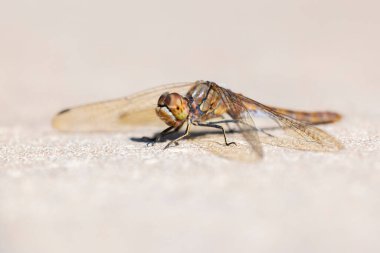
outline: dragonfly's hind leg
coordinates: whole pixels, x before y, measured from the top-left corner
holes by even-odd
[[[222,126],[210,123],[209,124],[195,123],[194,124],[194,125],[208,127],[220,129],[222,130],[224,136],[225,144],[228,146],[232,144],[237,145],[235,142],[227,142],[226,134],[224,128]]]
[[[191,123],[190,125],[188,121],[185,133],[181,136],[176,139],[171,141],[166,145],[164,149],[168,149],[166,148],[170,147],[171,144],[176,143],[180,140],[184,138],[189,135],[190,131],[190,127]]]
[[[211,124],[218,124],[223,123],[221,124],[226,124],[226,125],[228,128],[228,132],[232,133],[235,132],[235,131],[231,125],[229,124],[232,123],[236,123],[239,121],[232,119],[225,119],[225,118],[223,115],[222,118],[223,120],[222,121],[210,122],[208,123]]]

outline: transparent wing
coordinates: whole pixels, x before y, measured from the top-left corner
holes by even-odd
[[[162,124],[155,113],[155,109],[158,99],[163,92],[176,92],[184,95],[195,82],[187,82],[185,83],[179,83],[164,85],[141,92],[134,95],[123,98],[89,104],[67,109],[59,113],[53,118],[52,123],[53,127],[62,131],[122,131],[137,125],[156,124]]]
[[[212,145],[208,145],[207,149],[216,154],[231,159],[235,159],[243,161],[249,161],[261,159],[263,156],[263,150],[257,131],[254,120],[248,110],[236,94],[219,86],[214,85],[214,89],[220,96],[227,108],[227,113],[234,121],[239,130],[239,133],[245,138],[243,139],[247,142],[242,146],[246,146],[244,151],[240,150],[239,145],[237,147],[229,146],[227,151],[225,146],[222,150],[219,146]]]
[[[303,150],[322,151],[336,151],[342,149],[343,145],[334,137],[320,129],[302,122],[296,120],[284,114],[277,112],[272,108],[238,94],[235,94],[245,103],[250,103],[256,107],[256,113],[261,110],[261,113],[266,115],[277,123],[278,127],[277,129],[283,130],[284,136],[264,135],[261,139],[262,142],[267,144]]]
[[[237,143],[237,145],[231,145],[227,147],[224,143],[220,141],[220,134],[215,135],[209,134],[203,135],[193,139],[189,139],[194,145],[199,147],[204,150],[220,157],[224,158],[228,160],[235,160],[241,162],[256,162],[262,158],[252,151],[252,148],[248,142],[243,138],[242,134],[238,132],[228,133],[228,139]]]

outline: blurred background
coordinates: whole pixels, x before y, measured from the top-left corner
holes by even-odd
[[[192,1],[68,0],[62,1],[40,0],[4,1],[0,5],[0,253],[43,252],[351,252],[379,252],[380,136],[379,96],[380,92],[380,2],[375,0],[278,0]],[[342,122],[324,128],[344,142],[346,149],[338,153],[328,154],[295,151],[265,146],[265,160],[256,164],[241,164],[216,158],[182,144],[166,153],[158,149],[146,149],[144,144],[130,141],[130,135],[65,135],[50,129],[50,119],[56,112],[69,106],[125,96],[157,85],[199,79],[210,80],[266,104],[305,110],[327,109],[341,112],[345,117]],[[143,135],[136,131],[134,137]]]
[[[172,1],[168,0],[158,1],[71,1],[4,1],[0,7],[0,95],[1,125],[46,123],[55,112],[67,106],[128,95],[136,91],[161,84],[202,79],[215,81],[265,103],[306,109],[328,108],[349,112],[368,113],[370,109],[377,106],[377,98],[371,95],[379,92],[380,66],[379,2],[374,0],[354,1],[348,0],[310,1],[293,0],[281,1]]]

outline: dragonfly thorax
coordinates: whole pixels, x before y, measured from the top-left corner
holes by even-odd
[[[156,113],[160,119],[164,121],[167,125],[176,127],[182,125],[183,123],[188,117],[190,111],[188,99],[182,96],[177,93],[165,93],[160,96],[158,101],[156,109]]]

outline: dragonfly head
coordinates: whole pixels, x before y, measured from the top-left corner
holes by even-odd
[[[189,105],[188,99],[182,96],[177,93],[165,93],[160,96],[158,101],[156,109],[156,113],[160,119],[164,121],[167,125],[176,127],[182,124],[187,118],[190,110]]]

